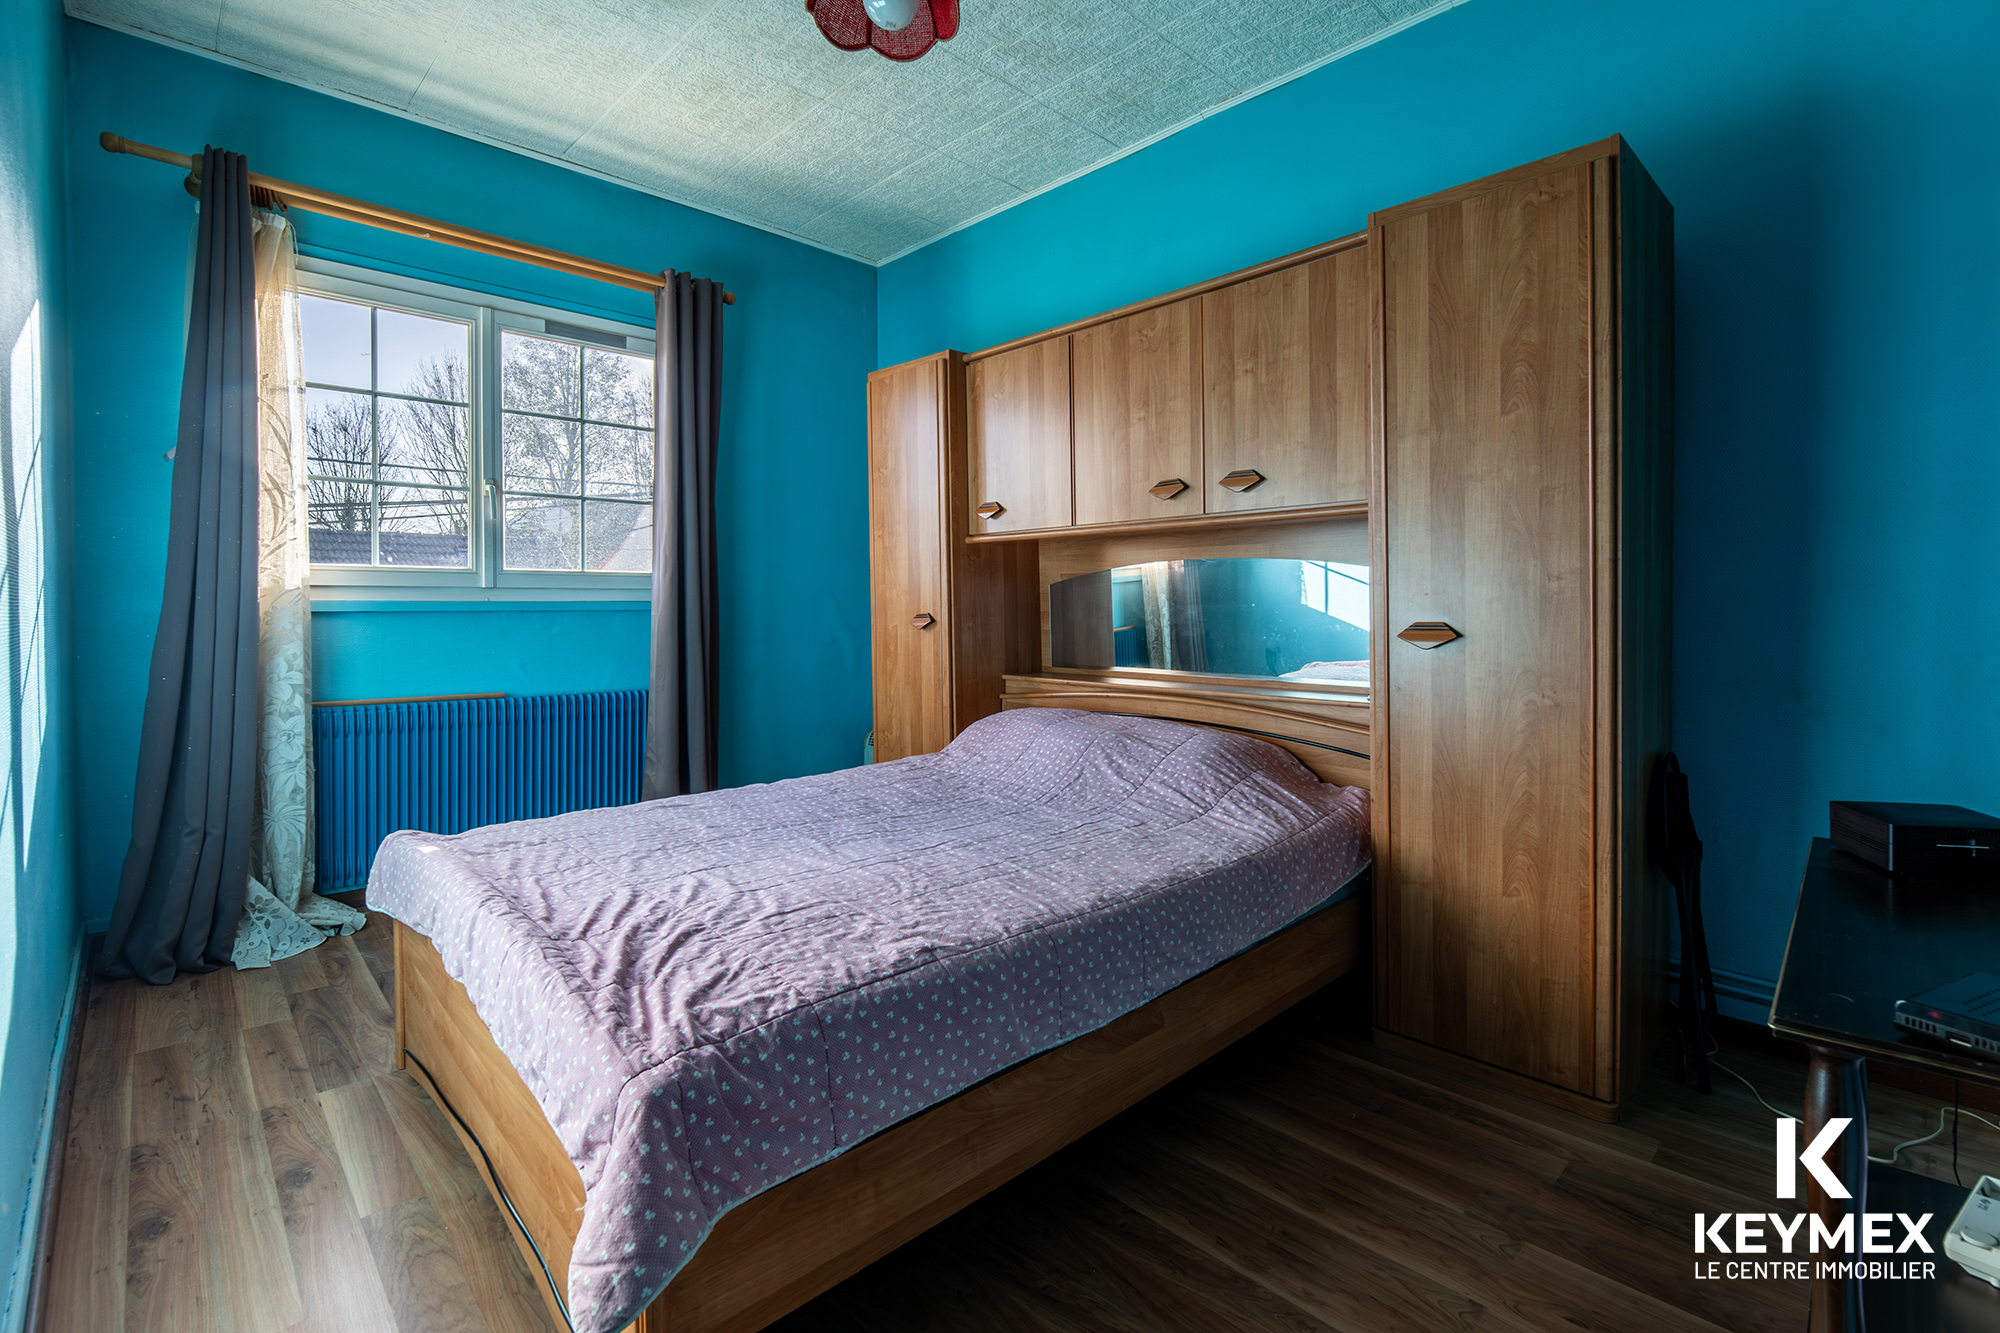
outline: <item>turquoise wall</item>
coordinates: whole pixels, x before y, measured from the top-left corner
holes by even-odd
[[[12,1328],[22,1316],[31,1221],[38,1185],[50,1078],[81,936],[71,855],[70,701],[68,688],[66,507],[69,434],[63,255],[65,241],[63,23],[56,0],[23,0],[0,9],[0,680],[0,1006],[0,1316],[0,1328]]]
[[[644,603],[516,603],[500,611],[479,603],[374,603],[323,604],[312,619],[316,698],[330,702],[454,693],[493,692],[528,694],[640,689],[647,688],[649,614]],[[505,633],[491,632],[497,615],[505,624]],[[441,641],[451,645],[448,654],[434,651]]]
[[[881,269],[879,363],[995,343],[1362,229],[1367,212],[1608,135],[1625,133],[1677,209],[1676,734],[1707,848],[1706,901],[1714,962],[1741,998],[1765,989],[1778,970],[1808,837],[1825,832],[1829,798],[1947,801],[2000,812],[2000,586],[1993,577],[2000,446],[1991,399],[2000,370],[2000,264],[1997,259],[2000,7],[1987,0],[1916,0],[1894,5],[1779,0],[1695,7],[1667,0],[1474,0]]]
[[[725,281],[740,299],[727,316],[722,457],[718,483],[723,658],[722,780],[734,786],[852,765],[868,726],[865,382],[875,330],[875,272],[868,266],[616,185],[139,39],[72,21],[70,39],[78,480],[77,687],[92,704],[79,718],[80,798],[106,835],[85,848],[80,872],[89,916],[107,918],[126,839],[146,663],[158,613],[170,467],[162,458],[175,433],[191,202],[175,170],[98,149],[100,130],[189,152],[208,142],[246,154],[253,170],[642,269],[684,268]],[[324,699],[490,691],[529,693],[643,686],[647,670],[645,611],[633,605],[586,608],[560,603],[353,611],[334,603],[315,617],[316,691]],[[651,296],[307,214],[298,218],[304,253],[650,325]]]

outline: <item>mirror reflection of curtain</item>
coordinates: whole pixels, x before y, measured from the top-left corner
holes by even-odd
[[[295,230],[282,214],[259,211],[253,215],[259,390],[257,480],[258,701],[255,809],[248,890],[231,958],[238,968],[256,968],[304,952],[332,934],[351,934],[366,923],[361,911],[315,893],[311,713],[309,550],[303,501],[304,456],[302,342],[298,315]]]
[[[1145,632],[1149,667],[1157,669],[1172,669],[1175,665],[1172,654],[1173,632],[1172,600],[1166,562],[1149,562],[1141,567]]]
[[[1171,663],[1174,669],[1192,672],[1208,671],[1208,657],[1198,561],[1176,560],[1167,563],[1167,601],[1172,614],[1170,643]]]
[[[1147,646],[1150,665],[1155,668],[1194,672],[1206,672],[1208,660],[1197,561],[1175,560],[1146,563],[1142,568]]]

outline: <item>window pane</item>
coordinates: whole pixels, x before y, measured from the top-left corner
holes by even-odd
[[[508,498],[503,560],[507,569],[576,570],[580,565],[581,527],[578,501]]]
[[[650,498],[653,472],[654,436],[650,430],[640,431],[586,424],[584,428],[587,493],[593,495]]]
[[[584,566],[588,571],[650,572],[652,546],[651,505],[601,502],[585,502],[585,535]]]
[[[370,564],[371,560],[369,486],[361,483],[339,484],[308,482],[308,515],[310,559],[313,564]]]
[[[324,390],[306,390],[306,465],[309,473],[342,476],[369,477],[372,464],[372,427],[369,396]]]
[[[505,488],[575,494],[579,491],[581,466],[580,429],[577,423],[503,413],[503,484]]]
[[[467,402],[466,378],[468,326],[454,321],[383,309],[376,312],[377,390]]]
[[[653,421],[653,360],[647,357],[587,347],[584,351],[586,409],[583,415],[594,420],[629,423],[650,428]]]
[[[575,345],[509,332],[502,335],[502,386],[504,407],[571,417],[579,416],[579,348]]]
[[[383,565],[465,568],[468,563],[468,532],[466,492],[385,486],[381,488],[380,558]]]
[[[302,293],[299,300],[304,373],[307,381],[343,385],[359,389],[371,388],[370,306]]]
[[[464,487],[468,478],[468,429],[467,408],[384,398],[378,401],[382,480]]]

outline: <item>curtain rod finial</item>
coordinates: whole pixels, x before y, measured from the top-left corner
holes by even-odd
[[[120,136],[108,131],[100,133],[99,140],[100,146],[107,152],[118,153],[124,151],[126,141]]]
[[[661,271],[660,275],[664,282],[664,287],[672,287],[676,271],[670,269]],[[737,302],[736,294],[725,290],[722,295],[723,304],[732,306]]]

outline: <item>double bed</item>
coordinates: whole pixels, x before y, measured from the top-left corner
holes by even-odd
[[[446,1106],[516,1223],[524,1254],[547,1271],[551,1311],[582,1333],[719,1333],[760,1328],[1081,1134],[1355,965],[1368,849],[1367,792],[1320,779],[1355,769],[1317,764],[1312,743],[1122,714],[1022,706],[976,722],[942,752],[842,773],[435,836],[401,832],[382,844],[367,901],[396,920],[398,1054]]]

